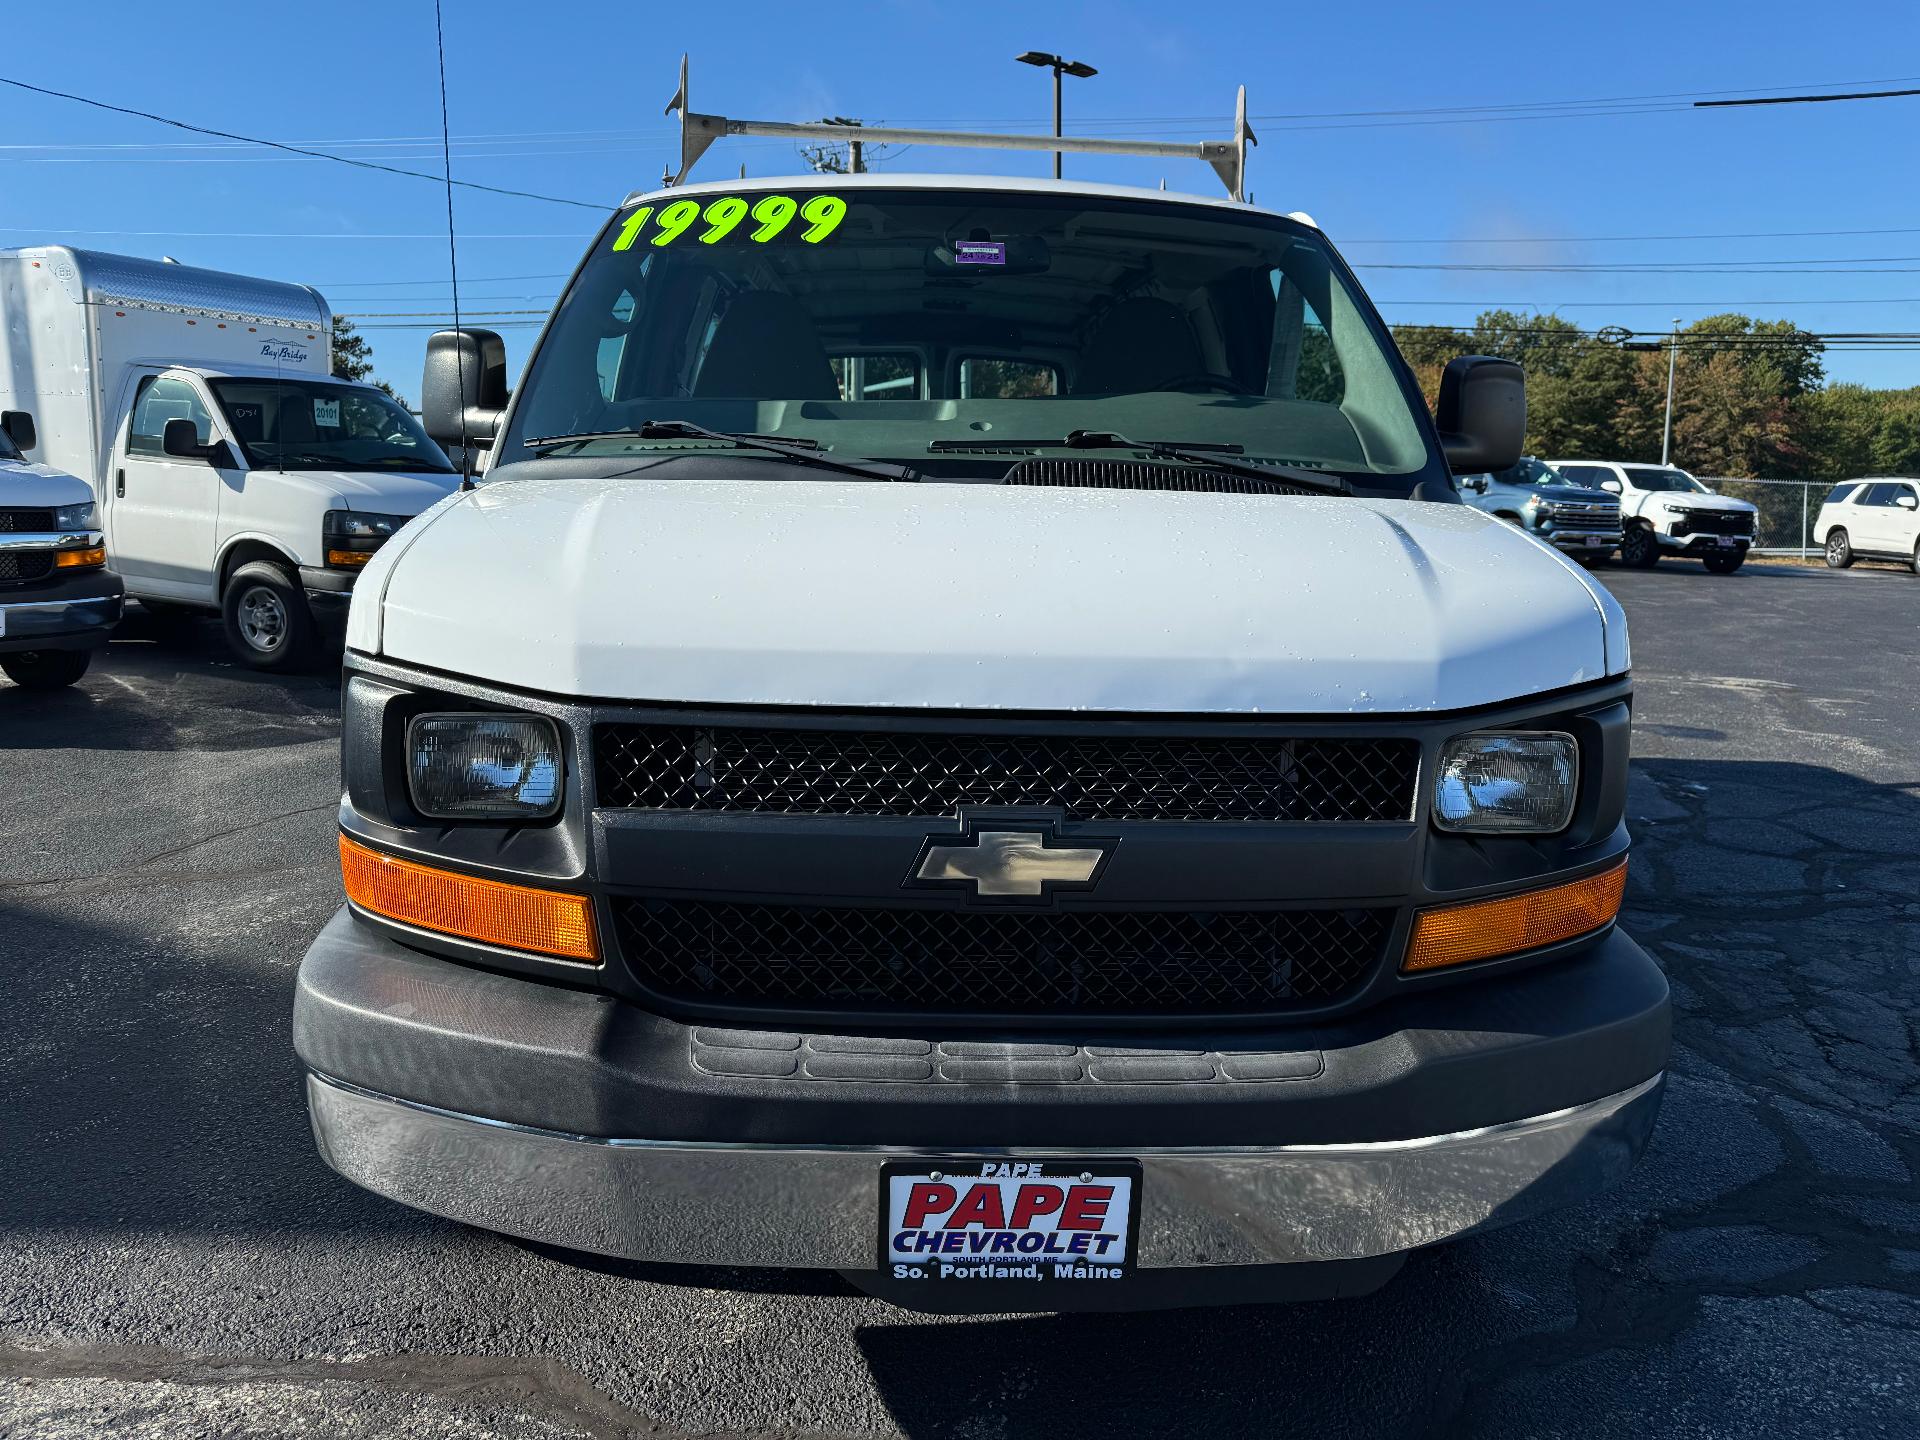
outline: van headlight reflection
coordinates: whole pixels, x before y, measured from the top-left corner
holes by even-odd
[[[439,819],[540,820],[556,815],[561,805],[562,759],[558,731],[552,721],[541,717],[492,713],[425,714],[411,719],[407,731],[408,784],[414,807],[422,816]]]
[[[1434,796],[1434,821],[1442,830],[1473,833],[1544,834],[1563,830],[1572,818],[1578,783],[1578,743],[1565,732],[1487,732],[1456,736],[1443,747]]]

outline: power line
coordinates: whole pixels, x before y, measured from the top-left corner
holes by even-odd
[[[1920,96],[1920,89],[1907,88],[1891,90],[1830,94],[1808,94],[1734,99],[1700,100],[1693,102],[1693,108],[1702,108],[1809,103],[1823,103]]]
[[[310,158],[444,184],[444,177],[376,162],[239,134],[191,123],[154,113],[117,105],[82,95],[51,89],[1,75],[0,84],[24,91],[80,104],[101,110],[143,119],[189,132],[270,148]],[[605,212],[612,207],[559,197],[465,181],[454,181],[463,187],[517,198],[524,198]]]

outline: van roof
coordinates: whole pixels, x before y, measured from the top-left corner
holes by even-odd
[[[222,317],[325,330],[332,321],[326,300],[313,287],[168,262],[62,246],[41,246],[0,250],[0,256],[47,265],[75,302],[201,313]]]
[[[1101,199],[1150,200],[1271,215],[1284,213],[1228,198],[1132,186],[1032,177],[1015,177],[978,174],[902,173],[838,174],[811,172],[803,175],[755,177],[703,181],[632,191],[621,203],[622,210],[640,202],[678,196],[725,194],[743,189],[812,190],[909,189],[1067,195]],[[1301,212],[1285,212],[1285,218],[1319,229],[1311,217]]]

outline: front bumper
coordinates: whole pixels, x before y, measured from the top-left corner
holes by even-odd
[[[124,584],[119,576],[109,571],[94,570],[0,592],[0,652],[95,648],[107,643],[112,628],[121,619],[124,603]]]
[[[1542,539],[1557,548],[1570,553],[1606,553],[1618,548],[1622,542],[1623,533],[1618,523],[1611,527],[1583,526],[1575,522],[1544,525],[1535,533]]]
[[[1752,546],[1755,537],[1750,534],[1728,535],[1709,533],[1689,533],[1678,536],[1656,531],[1658,543],[1661,549],[1694,554],[1717,553],[1743,553]]]
[[[1644,1145],[1658,1109],[1669,1043],[1665,978],[1632,940],[1614,931],[1583,955],[1478,984],[1446,986],[1321,1025],[1124,1041],[1023,1035],[1017,1045],[922,1036],[816,1036],[687,1027],[610,997],[473,969],[400,946],[343,912],[323,931],[301,966],[294,1028],[316,1137],[327,1163],[360,1186],[426,1211],[533,1240],[641,1260],[867,1271],[875,1264],[881,1164],[901,1157],[1128,1156],[1143,1165],[1138,1262],[1143,1271],[1365,1260],[1476,1233],[1591,1195],[1624,1175]]]

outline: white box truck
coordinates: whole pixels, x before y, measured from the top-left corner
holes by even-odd
[[[0,409],[32,415],[37,444],[27,457],[88,480],[99,504],[110,565],[124,577],[126,593],[151,610],[219,610],[235,652],[260,669],[292,669],[307,660],[328,617],[342,615],[357,575],[373,552],[409,519],[459,488],[459,476],[405,408],[377,388],[330,376],[331,312],[314,288],[175,264],[54,246],[0,250]]]

